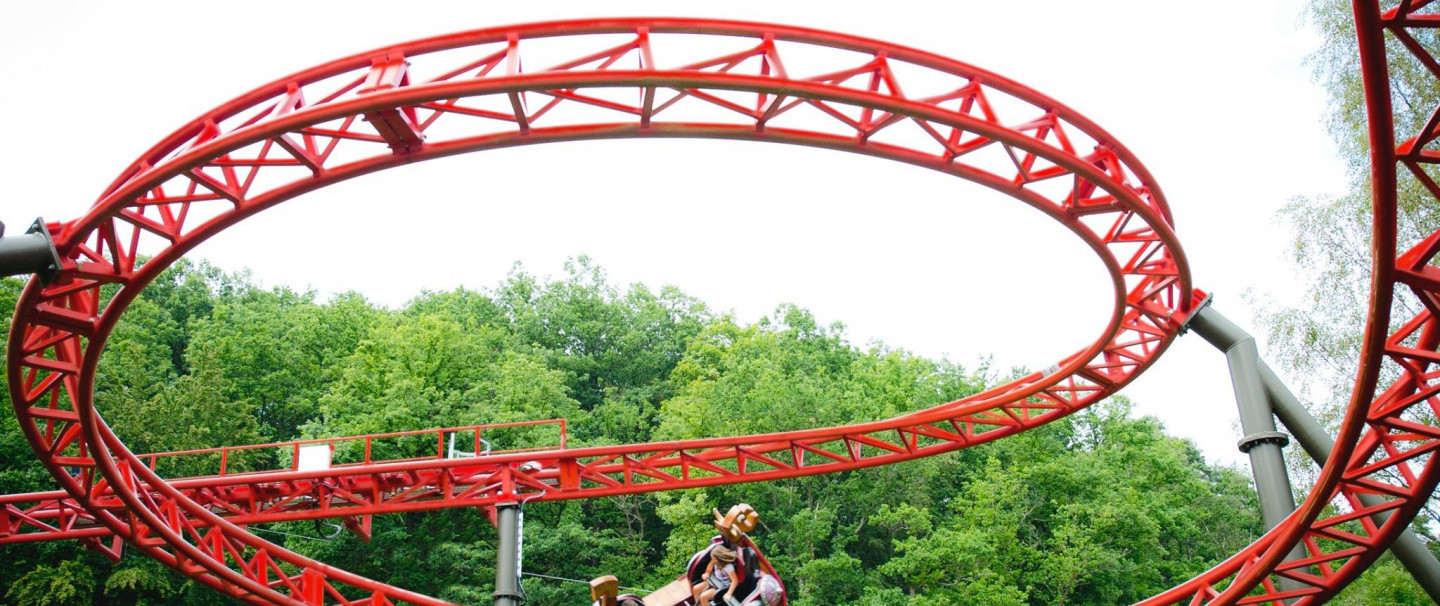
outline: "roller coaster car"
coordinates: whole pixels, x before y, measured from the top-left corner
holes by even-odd
[[[742,504],[734,507],[723,517],[715,510],[715,525],[720,534],[712,538],[707,546],[692,556],[688,563],[686,573],[671,583],[643,597],[632,594],[618,594],[618,580],[613,576],[600,577],[590,582],[593,606],[711,606],[695,604],[691,587],[703,582],[713,548],[723,544],[737,553],[736,570],[739,581],[732,600],[727,602],[722,592],[714,598],[714,606],[785,606],[789,602],[780,577],[746,533],[753,529],[758,517],[749,505]]]

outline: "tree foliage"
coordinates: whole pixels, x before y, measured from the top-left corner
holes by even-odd
[[[857,349],[839,324],[824,325],[806,310],[787,305],[748,325],[672,288],[610,285],[603,270],[583,257],[570,262],[559,279],[536,277],[518,267],[494,289],[424,292],[399,309],[383,309],[350,292],[321,300],[312,292],[260,288],[249,275],[181,261],[140,294],[108,342],[97,375],[96,400],[106,418],[136,451],[154,451],[564,416],[576,446],[768,432],[879,419],[972,394],[999,379],[992,369],[931,360],[881,345]],[[591,501],[532,504],[527,511],[525,562],[528,571],[580,579],[615,573],[626,584],[653,588],[670,581],[711,534],[710,509],[745,500],[762,512],[756,539],[783,576],[796,606],[1082,605],[1124,603],[1148,596],[1208,568],[1259,535],[1258,507],[1246,473],[1207,463],[1192,444],[1167,436],[1156,420],[1135,417],[1127,400],[1119,399],[998,443],[900,465],[784,481]],[[1348,1],[1312,0],[1309,17],[1324,39],[1311,64],[1333,100],[1327,123],[1349,168],[1350,187],[1339,196],[1296,197],[1282,213],[1293,229],[1293,258],[1309,281],[1309,295],[1300,306],[1271,306],[1263,316],[1271,353],[1291,375],[1308,377],[1318,417],[1337,419],[1355,366],[1368,298],[1370,205],[1364,111]],[[255,527],[266,537],[346,569],[460,603],[488,604],[494,572],[494,529],[473,511],[446,511],[376,517],[371,543],[301,522]],[[68,542],[0,547],[0,604],[224,604],[213,592],[136,555],[113,564]],[[1417,128],[1440,99],[1424,67],[1391,44],[1396,119],[1402,130]],[[0,413],[0,490],[9,493],[51,489],[48,474],[35,463],[13,416]],[[1336,600],[1336,604],[1423,604],[1429,601],[1397,563],[1387,557]],[[1400,240],[1406,244],[1440,227],[1440,209],[1402,172]],[[532,604],[587,604],[585,586],[531,578],[524,583]],[[547,439],[539,431],[517,430],[492,436],[512,448]],[[0,278],[0,309],[13,309],[22,282]],[[1417,32],[1427,49],[1440,46],[1435,29]],[[195,470],[177,465],[162,471],[178,476]]]
[[[1368,129],[1352,9],[1349,0],[1311,0],[1307,16],[1311,25],[1322,35],[1322,45],[1309,59],[1317,80],[1325,87],[1331,100],[1326,124],[1348,169],[1348,184],[1343,194],[1298,196],[1283,208],[1281,215],[1291,227],[1292,260],[1308,288],[1303,302],[1292,306],[1269,304],[1258,316],[1267,333],[1269,353],[1291,377],[1302,377],[1301,392],[1310,397],[1311,412],[1334,430],[1344,414],[1358,361],[1369,307],[1372,233]],[[1395,125],[1398,133],[1416,133],[1440,103],[1440,92],[1431,73],[1392,36],[1386,37]],[[1400,169],[1398,176],[1398,241],[1402,250],[1440,228],[1440,207],[1412,174]],[[1353,602],[1356,596],[1378,596],[1375,584],[1408,581],[1411,590],[1419,592],[1413,581],[1395,579],[1372,571],[1340,597],[1341,603],[1407,603],[1400,601]],[[1392,319],[1395,324],[1411,318],[1422,306],[1406,289],[1398,289]],[[1312,478],[1316,468],[1297,450],[1291,453],[1293,470],[1299,478]],[[1426,521],[1440,515],[1440,506],[1433,498],[1414,528],[1423,538],[1430,539]],[[1440,46],[1440,32],[1423,28],[1413,32],[1425,49]]]
[[[177,264],[138,299],[106,346],[96,400],[117,431],[137,450],[161,450],[560,417],[569,420],[571,444],[578,446],[764,432],[880,419],[973,394],[999,379],[990,369],[932,360],[882,345],[856,348],[839,324],[824,325],[806,310],[784,304],[754,324],[744,324],[672,288],[614,287],[599,268],[584,258],[573,261],[559,279],[540,279],[519,268],[493,289],[423,293],[399,309],[381,309],[353,292],[321,301],[313,293],[261,288],[249,277],[203,265]],[[763,515],[756,539],[784,578],[795,605],[1107,604],[1144,597],[1207,568],[1259,534],[1254,495],[1241,472],[1207,464],[1191,444],[1166,436],[1154,419],[1135,418],[1127,401],[1118,398],[1095,409],[998,443],[894,466],[783,481],[601,500],[532,504],[526,510],[525,570],[580,580],[616,573],[625,585],[654,588],[671,581],[712,534],[710,511],[743,500]],[[461,603],[488,603],[494,575],[494,529],[473,510],[448,510],[376,517],[370,543],[308,521],[254,526],[264,537],[354,572]],[[66,542],[0,547],[3,604],[204,604],[224,601],[205,589],[134,554],[115,565]],[[14,492],[50,488],[9,415],[0,415],[0,488]],[[585,585],[530,578],[524,584],[533,604],[588,604]],[[523,447],[554,439],[537,430],[486,433],[496,448]],[[13,305],[20,283],[0,281],[0,304]],[[413,449],[417,455],[435,445],[397,441],[384,448]],[[176,465],[167,474],[199,473]]]
[[[1291,227],[1292,259],[1308,290],[1303,303],[1292,306],[1272,305],[1260,315],[1269,336],[1269,351],[1293,377],[1306,377],[1305,388],[1314,397],[1318,416],[1332,421],[1342,415],[1357,364],[1368,307],[1371,258],[1371,213],[1368,132],[1353,18],[1349,0],[1311,0],[1308,16],[1324,43],[1309,59],[1314,73],[1331,97],[1326,124],[1348,170],[1348,187],[1341,195],[1304,195],[1294,198],[1280,213]],[[1394,37],[1386,37],[1397,132],[1417,133],[1434,108],[1440,105],[1440,88],[1435,87],[1433,77]],[[1440,209],[1414,176],[1399,170],[1398,237],[1402,249],[1440,228]],[[1419,304],[1401,288],[1397,293],[1396,323],[1403,321],[1419,310]],[[1426,48],[1440,46],[1440,33],[1426,28],[1414,33]]]

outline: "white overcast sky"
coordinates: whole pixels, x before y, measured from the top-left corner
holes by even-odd
[[[453,31],[551,19],[623,15],[704,16],[795,24],[887,40],[950,56],[1005,75],[1069,104],[1117,136],[1148,166],[1168,195],[1197,286],[1215,294],[1220,311],[1254,332],[1244,290],[1292,300],[1298,291],[1277,209],[1293,196],[1335,193],[1343,189],[1344,170],[1323,127],[1324,93],[1313,82],[1303,58],[1317,46],[1297,0],[1187,2],[774,2],[290,2],[213,3],[182,2],[26,2],[7,5],[0,23],[0,53],[6,58],[0,108],[8,144],[0,147],[0,220],[19,230],[36,216],[65,221],[80,216],[107,183],[139,153],[197,114],[274,78],[354,52]],[[372,175],[307,195],[226,232],[194,252],[227,269],[250,268],[263,283],[331,293],[355,289],[378,303],[396,307],[421,290],[493,286],[520,260],[532,273],[557,275],[565,258],[588,253],[619,283],[672,284],[748,322],[789,301],[810,309],[823,321],[843,321],[857,345],[875,339],[925,355],[965,362],[992,354],[997,366],[1045,367],[1089,342],[1103,325],[1109,303],[1100,264],[1076,239],[1031,209],[968,184],[921,169],[832,152],[738,143],[667,140],[569,144],[474,154]],[[1155,367],[1124,392],[1176,434],[1195,440],[1212,460],[1238,462],[1235,406],[1222,355],[1193,335],[1181,339]]]

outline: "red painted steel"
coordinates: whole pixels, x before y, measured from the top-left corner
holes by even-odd
[[[1371,302],[1355,387],[1332,454],[1310,494],[1289,518],[1247,549],[1186,584],[1146,602],[1155,604],[1192,603],[1313,605],[1326,601],[1369,566],[1410,522],[1432,494],[1440,477],[1440,462],[1432,455],[1440,446],[1440,384],[1439,359],[1440,272],[1433,264],[1440,249],[1440,231],[1402,247],[1397,241],[1398,166],[1404,166],[1429,195],[1440,200],[1440,187],[1425,168],[1439,159],[1432,146],[1440,132],[1440,107],[1421,128],[1397,131],[1390,102],[1389,62],[1417,61],[1440,85],[1440,60],[1414,40],[1413,29],[1440,27],[1440,17],[1427,8],[1433,1],[1402,0],[1385,11],[1376,0],[1353,0],[1367,109],[1372,167],[1373,229]],[[1400,323],[1391,319],[1397,285],[1421,302],[1421,312]],[[1305,547],[1304,559],[1284,562],[1296,544]],[[1362,494],[1378,497],[1380,502],[1366,506],[1357,497]],[[1387,57],[1387,35],[1394,41],[1398,56]],[[1278,589],[1281,577],[1294,582],[1290,590]],[[1382,364],[1393,370],[1382,377]]]
[[[135,455],[150,470],[155,471],[163,460],[169,469],[207,469],[212,472],[167,480],[187,497],[240,525],[304,519],[340,517],[357,521],[381,510],[381,506],[423,502],[460,507],[459,500],[436,500],[433,493],[416,487],[454,485],[458,496],[473,486],[466,480],[481,477],[495,466],[467,456],[457,459],[450,456],[451,440],[463,454],[482,453],[484,432],[523,427],[544,427],[543,435],[522,442],[528,446],[483,451],[486,458],[506,454],[561,450],[566,448],[567,430],[564,418],[448,428]],[[0,496],[0,544],[79,538],[99,547],[98,540],[114,535],[64,490]],[[324,472],[303,474],[299,469],[299,447],[322,444],[338,455]],[[280,467],[262,468],[246,465],[246,454],[259,452],[291,461]],[[372,456],[377,443],[382,449],[404,448],[410,455],[416,441],[427,451],[420,456]],[[91,492],[92,501],[113,502],[117,497],[103,484]],[[395,463],[421,463],[420,467],[390,471]],[[450,459],[463,465],[438,468],[434,465]],[[119,545],[110,545],[111,555],[119,555]],[[395,443],[406,438],[419,438],[404,444]]]
[[[1051,368],[984,393],[886,421],[756,436],[492,455],[479,460],[437,459],[381,463],[310,472],[288,470],[247,475],[251,485],[307,482],[312,498],[301,508],[296,493],[254,506],[276,519],[346,516],[483,504],[502,499],[573,499],[792,477],[888,464],[962,448],[1024,431],[1089,405],[1126,385],[1167,347],[1192,309],[1192,289],[1163,196],[1147,171],[1112,137],[1068,108],[1007,79],[949,59],[883,42],[793,27],[688,19],[615,19],[536,24],[455,34],[363,53],[276,81],[210,112],[163,140],[121,175],[83,219],[50,225],[66,263],[55,283],[27,285],[15,317],[8,357],[12,400],[28,438],[75,506],[55,501],[52,527],[65,533],[93,523],[217,590],[254,603],[442,603],[309,560],[251,535],[232,522],[252,512],[230,510],[233,475],[166,482],[110,432],[93,408],[92,380],[105,339],[139,289],[200,241],[259,211],[329,183],[409,162],[486,149],[545,142],[618,137],[701,137],[788,143],[855,152],[932,168],[1005,192],[1056,219],[1095,251],[1111,276],[1115,312],[1094,342]],[[1390,281],[1405,280],[1433,308],[1429,259],[1440,246],[1438,234],[1404,256],[1402,272],[1380,250],[1367,363],[1333,458],[1311,498],[1288,521],[1230,560],[1147,603],[1311,603],[1334,592],[1378,554],[1429,493],[1437,479],[1428,455],[1440,442],[1440,432],[1409,412],[1431,402],[1437,332],[1426,312],[1386,340]],[[1407,12],[1426,3],[1405,4],[1382,19],[1357,8],[1363,39],[1431,23]],[[521,58],[537,48],[568,51],[572,59],[536,71],[523,70]],[[1401,378],[1371,401],[1381,354],[1402,366]],[[1417,175],[1432,133],[1398,155]],[[698,57],[682,49],[701,36],[731,48]],[[1371,50],[1366,69],[1374,98],[1387,90]],[[1377,242],[1394,241],[1393,186],[1390,221],[1376,221]],[[1309,560],[1277,564],[1297,541],[1311,550]],[[1389,498],[1384,506],[1364,508],[1352,496],[1363,491]],[[1306,586],[1285,595],[1276,590],[1276,574]],[[1365,514],[1395,512],[1378,527]],[[98,293],[111,284],[120,288],[108,302]]]
[[[27,286],[10,341],[12,400],[38,456],[96,521],[146,552],[230,594],[279,603],[363,595],[378,601],[436,602],[327,567],[256,538],[165,482],[125,448],[93,411],[91,380],[105,338],[139,288],[197,243],[249,215],[311,189],[390,166],[475,150],[554,141],[623,137],[705,137],[801,144],[889,158],[949,173],[1012,195],[1059,221],[1095,250],[1111,277],[1115,312],[1095,341],[1053,368],[973,398],[885,422],[766,435],[486,457],[492,467],[457,485],[455,471],[443,471],[435,486],[413,486],[372,499],[379,512],[500,498],[579,498],[800,476],[886,464],[961,448],[1033,427],[1099,400],[1129,381],[1171,342],[1191,304],[1189,279],[1162,197],[1149,174],[1108,134],[1062,105],[999,76],[942,57],[880,42],[798,28],[701,20],[626,19],[528,25],[447,36],[361,54],[277,81],[207,114],[164,140],[122,174],[85,218],[54,226],[66,266],[51,287]],[[584,50],[550,69],[522,71],[522,57],[557,41]],[[731,48],[700,57],[683,50],[698,36]],[[120,286],[112,300],[98,297],[103,285]],[[449,461],[392,464],[449,468]],[[140,253],[152,256],[141,268],[134,263]],[[115,499],[92,500],[108,490]]]

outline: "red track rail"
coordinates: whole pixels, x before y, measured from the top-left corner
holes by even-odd
[[[1048,372],[1032,375],[981,396],[890,421],[778,434],[492,457],[495,467],[467,484],[476,498],[579,498],[790,477],[893,463],[981,443],[1033,427],[1100,400],[1130,380],[1171,342],[1191,302],[1188,276],[1159,188],[1128,151],[1102,130],[1059,103],[993,74],[948,59],[886,43],[798,28],[697,20],[632,19],[530,25],[445,36],[357,55],[269,84],[196,120],[160,143],[120,176],[86,217],[53,227],[66,264],[50,287],[31,284],[23,295],[9,346],[13,402],[36,453],[95,520],[151,555],[232,595],[277,603],[315,602],[344,596],[431,603],[435,601],[335,570],[259,540],[165,482],[126,450],[94,412],[91,381],[105,338],[139,288],[197,243],[239,220],[311,189],[386,167],[469,151],[544,142],[613,137],[704,137],[780,142],[856,152],[932,168],[1008,193],[1056,219],[1093,248],[1111,276],[1115,312],[1093,342]],[[522,70],[522,57],[557,49],[557,40],[573,57],[545,70]],[[730,48],[705,55],[685,51],[697,36]],[[108,302],[98,295],[103,285],[121,286]],[[114,493],[116,502],[91,502],[97,491]],[[380,511],[402,511],[401,504],[384,501]],[[530,459],[543,465],[535,472],[520,469]],[[150,262],[137,269],[138,255],[151,254]],[[462,495],[439,489],[452,504]]]
[[[564,418],[285,442],[135,455],[152,472],[165,461],[170,469],[207,469],[213,472],[167,480],[187,497],[240,525],[314,518],[344,517],[356,520],[378,511],[379,506],[436,501],[434,492],[418,487],[460,484],[456,489],[470,489],[464,479],[480,477],[495,466],[482,462],[494,456],[566,449],[567,430]],[[113,534],[64,490],[0,496],[0,544],[79,538],[93,545]],[[499,429],[553,426],[555,431],[523,443],[538,445],[490,450],[483,436]],[[327,445],[333,459],[322,475],[301,476],[300,448],[313,445]],[[282,467],[258,468],[243,456],[255,452],[291,461]],[[93,503],[117,503],[117,496],[105,485],[99,483],[89,496]],[[435,467],[451,459],[451,447],[467,453],[483,453],[481,458],[459,458],[462,466]],[[106,548],[112,556],[119,556],[119,543]],[[396,450],[407,456],[386,456],[386,451]],[[415,457],[417,443],[426,453]],[[401,463],[420,463],[399,469]],[[383,496],[384,503],[371,500]]]
[[[472,460],[392,462],[324,471],[249,476],[278,482],[311,481],[330,490],[311,511],[281,515],[353,515],[480,504],[513,499],[572,499],[774,479],[884,465],[962,448],[1023,431],[1092,404],[1127,384],[1168,346],[1192,308],[1190,278],[1163,197],[1147,171],[1112,137],[1068,108],[1007,79],[949,59],[882,42],[799,28],[705,20],[625,19],[538,24],[455,34],[356,55],[276,81],[206,114],[165,139],[122,174],[83,219],[51,226],[66,262],[56,282],[27,286],[15,316],[8,353],[12,402],[36,454],[90,519],[157,559],[227,594],[255,603],[442,603],[317,563],[255,537],[225,518],[219,484],[191,490],[163,480],[113,434],[94,410],[92,380],[106,337],[141,288],[196,244],[258,211],[336,181],[401,164],[472,151],[536,143],[615,137],[700,137],[779,142],[855,152],[931,168],[1007,193],[1059,221],[1095,250],[1111,277],[1115,313],[1093,342],[1053,367],[977,396],[886,421],[778,434],[501,455]],[[1440,432],[1404,414],[1413,406],[1428,406],[1436,333],[1425,314],[1383,346],[1392,263],[1378,254],[1373,336],[1358,394],[1370,393],[1381,350],[1406,368],[1402,378],[1376,400],[1359,397],[1336,447],[1333,463],[1306,504],[1285,524],[1213,570],[1149,603],[1256,603],[1276,601],[1275,574],[1301,580],[1301,603],[1323,598],[1354,576],[1412,516],[1437,479],[1429,459]],[[1332,498],[1336,489],[1386,495],[1387,505],[1367,509]],[[570,59],[541,70],[522,69],[522,56],[569,51]],[[1312,549],[1312,560],[1275,566],[1297,541]],[[1437,243],[1408,257],[1412,275],[1422,275]],[[380,485],[391,472],[406,481],[362,495],[339,486]],[[728,49],[699,56],[685,50],[696,37]],[[1378,528],[1363,514],[1396,511]],[[120,286],[108,302],[99,296],[106,285]],[[1333,500],[1341,506],[1321,520],[1321,508]]]

